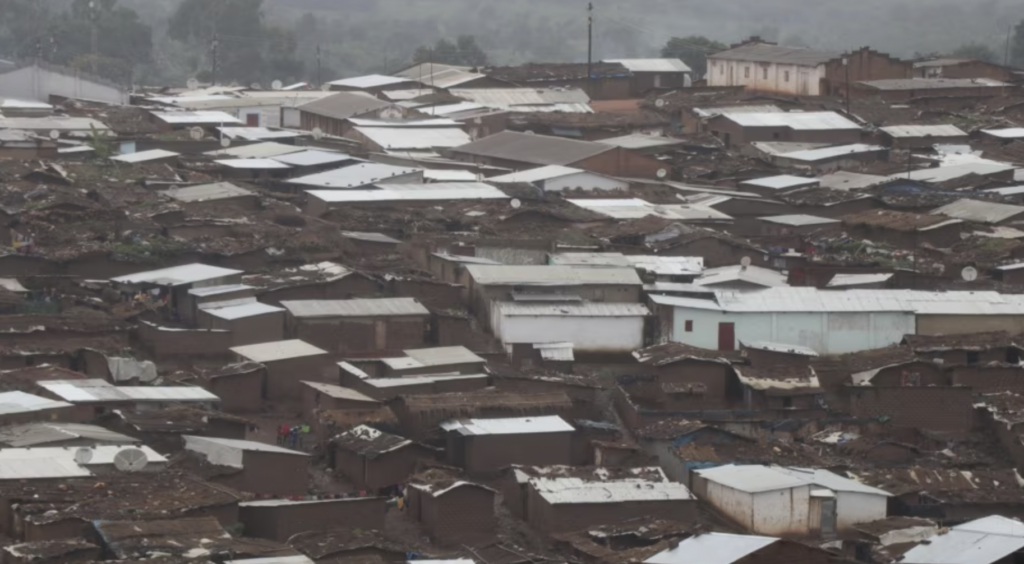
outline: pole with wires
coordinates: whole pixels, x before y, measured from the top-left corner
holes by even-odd
[[[322,88],[322,62],[321,45],[318,44],[316,48],[317,70],[317,88]]]
[[[219,65],[218,57],[219,53],[219,38],[216,32],[211,42],[212,71],[211,76],[212,85],[216,86],[218,77]]]
[[[96,2],[95,0],[90,0],[88,5],[89,9],[89,15],[91,31],[91,73],[95,76],[97,72],[98,42],[97,18],[98,14]]]
[[[593,41],[593,5],[591,1],[588,5],[588,43],[587,66],[588,78],[587,82],[588,86],[588,95],[592,97],[593,95],[593,71],[592,67]]]

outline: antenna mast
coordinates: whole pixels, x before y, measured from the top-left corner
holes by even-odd
[[[592,65],[593,29],[593,5],[591,1],[588,5],[588,51],[587,64],[588,78],[587,82],[588,86],[588,95],[592,97],[593,93],[592,83],[593,79]]]

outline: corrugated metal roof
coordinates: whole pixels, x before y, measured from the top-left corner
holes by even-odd
[[[23,130],[37,132],[47,132],[51,130],[64,131],[90,131],[94,128],[101,131],[107,131],[110,127],[99,121],[91,118],[63,116],[29,117],[0,117],[0,129]]]
[[[249,360],[262,363],[324,354],[328,352],[303,341],[297,339],[249,345],[230,348],[231,351]]]
[[[243,461],[243,452],[248,451],[276,453],[307,457],[306,453],[292,450],[273,445],[253,441],[189,435],[180,435],[184,441],[186,450],[198,453],[204,456],[210,464],[238,468],[244,468]]]
[[[968,134],[954,125],[945,124],[943,125],[909,125],[887,126],[878,128],[891,137],[898,138],[903,138],[924,137],[928,136],[937,137],[966,137]]]
[[[143,272],[112,278],[113,282],[121,284],[149,284],[169,286],[175,286],[200,282],[237,275],[241,275],[243,271],[224,268],[197,263]]]
[[[1024,307],[1011,299],[1013,295],[1003,295],[996,292],[932,292],[909,290],[863,290],[853,289],[841,291],[828,290],[806,287],[775,287],[751,292],[715,291],[716,301],[666,296],[650,296],[657,303],[682,307],[727,311],[736,313],[751,312],[900,312],[938,315],[1019,315],[1024,312]]]
[[[687,73],[692,72],[692,69],[682,61],[676,58],[652,58],[650,59],[606,59],[604,62],[621,64],[632,72],[674,73]]]
[[[96,425],[73,423],[40,422],[11,426],[0,428],[0,443],[14,448],[27,447],[80,439],[98,444],[102,443],[131,444],[141,442],[137,439],[123,434],[117,433]]]
[[[447,374],[445,375],[432,375],[416,376],[373,378],[362,379],[362,383],[369,386],[380,389],[408,386],[414,386],[441,382],[461,380],[476,380],[481,379],[486,381],[489,377],[487,374]]]
[[[54,409],[72,407],[72,404],[67,402],[54,400],[19,391],[0,393],[0,415],[8,415]]]
[[[356,126],[362,127],[407,129],[416,128],[461,128],[463,124],[457,121],[445,118],[424,118],[412,119],[392,120],[361,118],[349,118],[349,122]]]
[[[230,168],[237,169],[260,170],[274,170],[289,169],[289,166],[268,158],[244,158],[242,159],[227,159],[213,161],[218,164]]]
[[[452,255],[445,253],[433,253],[432,256],[444,261],[462,264],[500,265],[501,263],[487,258],[462,255]]]
[[[227,293],[235,292],[252,289],[255,290],[254,286],[243,284],[234,284],[230,285],[223,285],[198,288],[193,288],[189,290],[189,294],[200,297],[204,297]]]
[[[488,109],[489,107],[484,105],[472,102],[462,102],[454,104],[449,104],[434,106],[427,108],[423,108],[423,112],[431,115],[440,116],[453,115],[477,110]]]
[[[259,302],[253,301],[253,302],[237,305],[211,309],[204,309],[205,313],[218,318],[226,320],[235,320],[284,311],[284,309]]]
[[[739,184],[779,190],[792,188],[814,186],[818,184],[818,180],[814,178],[803,177],[791,175],[778,175],[774,176],[748,180],[743,181]]]
[[[413,80],[408,78],[375,74],[336,80],[328,83],[333,86],[338,86],[361,89],[374,88],[407,82]]]
[[[645,564],[731,564],[774,543],[780,539],[769,537],[720,533],[712,532],[694,536],[681,541],[673,548],[668,549],[653,556],[644,561]]]
[[[639,219],[650,216],[682,221],[706,220],[715,221],[732,221],[732,217],[709,207],[698,204],[654,204],[635,198],[630,199],[567,199],[566,201],[590,211],[616,219]]]
[[[725,114],[737,113],[784,113],[784,110],[774,105],[737,105],[732,106],[701,108],[694,108],[693,111],[697,116],[707,118]]]
[[[557,343],[538,343],[533,345],[533,348],[538,351],[542,359],[550,361],[555,361],[570,362],[574,361],[574,344],[570,342],[561,342]]]
[[[903,555],[900,561],[906,564],[989,564],[1000,561],[1024,548],[1024,524],[1014,519],[994,515],[952,527],[947,531],[930,538],[925,542],[913,547]]]
[[[837,224],[841,221],[836,219],[803,214],[793,214],[791,215],[767,216],[760,217],[759,219],[772,223],[794,226],[803,226],[818,225]]]
[[[536,417],[503,418],[450,420],[440,424],[441,428],[447,431],[456,432],[462,435],[498,435],[573,432],[574,428],[558,416],[540,416]]]
[[[616,149],[613,147],[594,142],[574,140],[544,135],[534,135],[509,131],[504,131],[452,149],[457,153],[492,157],[513,161],[542,165],[567,165]]]
[[[299,137],[305,134],[301,132],[281,130],[273,130],[263,127],[221,127],[217,130],[226,137],[233,139],[238,138],[253,141],[261,141],[271,139],[282,139]]]
[[[472,182],[479,181],[481,175],[468,170],[459,170],[427,169],[423,171],[424,180],[432,182]]]
[[[786,127],[796,130],[808,131],[813,130],[860,130],[861,126],[834,112],[792,112],[778,113],[772,112],[770,113],[731,113],[721,114],[724,118],[734,122],[743,127]]]
[[[1024,207],[1007,204],[967,199],[961,199],[952,203],[929,212],[934,215],[942,215],[971,222],[992,224],[999,223],[1024,213]]]
[[[184,202],[197,202],[226,199],[245,196],[254,196],[253,192],[237,186],[228,182],[219,182],[217,183],[199,185],[161,191],[160,193],[173,199]]]
[[[885,282],[893,277],[895,273],[879,273],[875,274],[837,274],[828,282],[827,287],[845,287],[861,285],[874,284]]]
[[[694,280],[694,284],[700,286],[710,286],[740,281],[767,287],[788,287],[788,277],[781,272],[753,265],[745,267],[741,265],[731,265],[729,266],[707,269],[700,278]]]
[[[962,79],[932,78],[914,78],[912,79],[887,79],[858,82],[862,84],[881,90],[919,90],[953,88],[1005,87],[1011,85],[997,80],[984,78]]]
[[[602,481],[591,481],[573,477],[560,477],[558,478],[533,478],[528,482],[536,492],[549,503],[554,505],[565,504],[626,503],[637,501],[684,501],[696,499],[684,484],[672,482],[654,482],[642,480]]]
[[[307,194],[329,203],[345,202],[416,201],[475,200],[506,199],[510,198],[504,192],[488,184],[477,182],[457,182],[455,183],[409,184],[396,184],[380,183],[374,184],[380,189],[370,190],[314,190],[306,191]]]
[[[519,171],[503,175],[492,177],[487,179],[488,182],[501,183],[529,183],[559,178],[566,176],[577,174],[589,174],[597,176],[602,176],[580,169],[558,165],[549,165],[536,168]]]
[[[1024,194],[1024,184],[1019,186],[1014,186],[998,188],[986,189],[982,190],[982,192],[989,192],[998,194],[1006,196]]]
[[[347,161],[356,159],[348,154],[331,151],[317,150],[307,150],[303,151],[272,157],[276,161],[295,167],[312,166],[316,166]]]
[[[306,150],[302,147],[270,141],[235,147],[224,148],[204,153],[213,156],[239,158],[269,158],[287,154],[300,152]]]
[[[830,60],[840,57],[839,53],[814,50],[809,48],[784,46],[761,43],[751,43],[708,55],[708,59],[715,60],[729,60],[786,64],[801,66],[818,66]]]
[[[549,261],[551,265],[590,266],[604,267],[608,266],[623,267],[630,267],[641,270],[645,270],[660,275],[675,275],[700,274],[703,270],[703,257],[667,256],[639,255],[623,255],[619,253],[560,253],[549,255]]]
[[[485,359],[473,353],[465,347],[461,346],[451,346],[447,347],[435,347],[419,349],[411,349],[403,351],[406,356],[416,362],[420,367],[433,366],[442,366],[458,364],[485,363]]]
[[[836,171],[836,172],[822,176],[818,178],[820,187],[838,190],[854,190],[868,188],[886,182],[886,177],[882,176],[857,173],[848,171]]]
[[[584,91],[577,89],[566,89],[559,91],[552,91],[521,87],[519,88],[464,89],[450,89],[450,93],[455,96],[484,106],[501,109],[513,109],[517,106],[533,106],[537,107],[555,104],[588,104],[590,100]]]
[[[176,402],[187,402],[191,401],[204,402],[219,402],[220,398],[214,394],[198,386],[121,386],[116,388],[118,392],[125,395],[128,400],[133,401]]]
[[[323,394],[333,398],[375,403],[380,403],[379,401],[355,390],[332,384],[320,382],[308,381],[301,382]]]
[[[371,317],[394,316],[430,316],[430,311],[414,298],[379,298],[377,299],[326,300],[311,300],[281,301],[281,305],[297,318],[341,317]]]
[[[629,135],[598,140],[596,142],[603,144],[629,149],[643,149],[661,147],[668,147],[684,143],[685,141],[664,136],[634,133]]]
[[[340,92],[333,95],[306,103],[297,107],[298,111],[335,119],[344,119],[395,106],[390,102],[378,99],[366,93],[358,92]]]
[[[407,127],[403,128],[391,127],[355,127],[354,129],[381,147],[390,150],[409,150],[459,147],[471,142],[471,137],[461,129],[453,127],[434,128],[418,127]]]
[[[16,109],[23,110],[27,109],[40,110],[52,110],[53,106],[44,102],[6,98],[7,99],[0,100],[0,110],[5,109]]]
[[[170,158],[180,156],[178,153],[161,149],[154,149],[152,150],[142,151],[134,153],[124,154],[109,158],[114,161],[128,163],[132,164]]]
[[[643,285],[634,268],[577,268],[562,266],[521,265],[470,265],[465,267],[476,284],[485,285],[540,286],[615,285]]]
[[[219,111],[179,111],[177,112],[150,112],[157,118],[169,124],[175,125],[188,124],[234,124],[245,125],[241,120],[225,112]]]
[[[497,302],[497,309],[500,315],[507,316],[564,317],[644,317],[651,314],[644,304],[594,302],[547,304],[526,303],[518,302]]]
[[[705,479],[739,491],[750,493],[757,493],[811,485],[827,488],[833,491],[842,491],[885,496],[892,495],[887,492],[838,475],[826,470],[757,465],[734,465],[730,464],[713,468],[693,470]]]
[[[290,179],[289,183],[312,186],[336,188],[356,188],[384,181],[389,179],[418,173],[422,169],[396,166],[371,162],[357,164],[329,171]]]
[[[1009,127],[1011,128],[993,129],[983,129],[982,132],[991,136],[1008,139],[1017,139],[1024,138],[1024,127]]]
[[[990,161],[988,162],[975,162],[947,165],[931,168],[914,170],[909,173],[892,174],[888,179],[892,180],[910,179],[925,182],[937,183],[955,179],[972,174],[977,174],[983,176],[991,175],[1016,169],[1013,165]]]
[[[369,232],[341,231],[341,235],[346,238],[363,241],[379,243],[396,244],[400,244],[401,241],[381,233]]]
[[[751,342],[741,342],[741,345],[747,348],[766,351],[793,354],[814,357],[819,356],[817,352],[810,348],[798,345],[775,343],[764,341],[753,341]]]
[[[814,162],[842,157],[848,155],[884,151],[889,150],[885,147],[877,145],[871,145],[858,143],[846,145],[819,148],[785,153],[779,156],[786,159],[808,162]]]

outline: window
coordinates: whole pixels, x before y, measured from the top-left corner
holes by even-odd
[[[785,71],[784,74],[784,80],[785,82],[789,82],[790,80],[790,73],[789,71]]]
[[[684,324],[684,328],[685,332],[693,332],[693,321],[691,320],[686,320]]]
[[[725,73],[725,66],[723,63],[720,67],[719,65],[720,75],[724,75]]]
[[[744,70],[744,78],[750,79],[750,67],[745,67]]]
[[[763,67],[763,79],[766,80],[768,79],[768,67]]]
[[[967,364],[969,365],[978,364],[980,361],[980,353],[977,351],[967,351]]]

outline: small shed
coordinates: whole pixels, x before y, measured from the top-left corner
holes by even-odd
[[[364,425],[360,425],[339,435],[331,440],[332,466],[343,474],[355,487],[377,491],[385,490],[406,482],[415,471],[420,460],[434,460],[438,457],[435,451],[417,442]]]
[[[431,312],[414,298],[382,298],[376,299],[282,301],[281,305],[288,310],[288,334],[330,351],[344,353],[371,353],[387,351],[395,351],[422,346],[426,344]]]
[[[746,342],[740,341],[741,353],[753,366],[768,366],[777,364],[796,365],[807,365],[815,358],[819,356],[817,352],[810,348],[805,346],[776,343],[764,341],[752,341]]]
[[[214,302],[201,305],[197,320],[200,326],[207,329],[230,330],[232,337],[231,342],[235,347],[281,340],[284,336],[285,309],[259,302],[252,297],[234,302]]]
[[[826,470],[755,465],[736,466],[731,464],[714,468],[693,470],[692,486],[695,494],[747,529],[755,533],[781,535],[816,535],[829,538],[839,533],[852,530],[854,525],[885,518],[887,514],[888,492],[840,476]]]
[[[183,315],[193,310],[192,295],[188,292],[194,288],[240,284],[243,271],[196,263],[185,265],[137,273],[110,279],[116,288],[126,293],[149,292],[162,299],[167,298],[172,308]]]
[[[940,125],[900,125],[886,126],[879,129],[885,139],[887,145],[895,148],[906,149],[929,149],[938,144],[967,144],[969,140],[968,133],[951,124],[944,124]]]
[[[408,485],[408,515],[417,521],[434,541],[443,546],[479,545],[494,540],[497,528],[497,519],[495,513],[495,499],[497,492],[489,487],[469,481],[441,470],[430,470],[413,476]]]
[[[761,225],[760,234],[764,236],[800,236],[809,235],[827,229],[835,229],[841,225],[839,220],[835,219],[803,214],[790,214],[792,215],[766,216],[758,218]]]
[[[645,305],[636,303],[603,303],[593,302],[571,303],[526,303],[498,301],[492,303],[490,318],[494,335],[509,351],[514,344],[529,344],[566,342],[573,343],[573,350],[597,353],[629,353],[643,345],[645,320],[651,314]]]
[[[196,453],[211,464],[237,470],[237,472],[215,479],[239,490],[256,494],[277,495],[304,495],[308,492],[307,484],[308,480],[307,471],[309,457],[306,453],[254,441],[187,435],[182,435],[187,450]]]
[[[387,499],[380,497],[339,497],[332,499],[265,499],[239,502],[239,522],[243,525],[246,536],[286,543],[294,535],[307,531],[322,530],[327,523],[332,528],[354,528],[368,530],[383,530]],[[265,564],[291,564],[292,557],[287,557],[287,561],[276,559]],[[236,564],[261,564],[253,560],[237,560]],[[312,564],[306,557],[298,557]]]
[[[313,378],[325,381],[331,380],[335,373],[328,352],[298,339],[238,346],[230,349],[240,360],[260,363],[266,366],[266,376],[265,397],[277,400],[300,400],[302,392],[301,381]]]
[[[513,464],[542,465],[571,464],[571,449],[574,427],[558,416],[527,417],[483,419],[456,419],[440,424],[447,436],[446,454],[449,463],[463,468],[471,475],[499,469]]]

